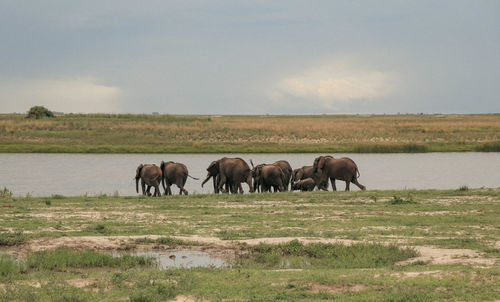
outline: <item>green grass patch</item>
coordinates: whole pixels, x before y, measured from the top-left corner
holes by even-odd
[[[411,196],[410,196],[405,199],[396,195],[395,194],[392,199],[387,202],[392,205],[410,204],[415,204],[418,202],[415,202]]]
[[[12,246],[19,245],[25,242],[27,238],[25,234],[20,231],[19,232],[9,233],[0,233],[0,246]]]
[[[373,268],[387,266],[403,260],[417,256],[417,252],[411,248],[403,248],[392,245],[370,244],[366,243],[349,245],[339,244],[333,244],[315,243],[304,245],[296,239],[287,243],[278,245],[262,244],[249,248],[250,254],[250,259],[267,267],[294,268],[308,266],[319,266],[331,268]]]
[[[114,267],[129,268],[139,266],[151,266],[154,262],[152,258],[144,256],[137,256],[125,255],[118,257],[114,257],[111,255],[97,252],[90,250],[74,250],[66,248],[59,248],[53,251],[41,251],[28,254],[26,261],[27,268],[35,270],[50,270],[63,271],[72,268],[85,268],[108,267]]]
[[[154,239],[153,239],[146,237],[144,238],[139,238],[135,239],[135,243],[138,244],[157,244],[166,245],[172,248],[174,247],[181,246],[197,246],[202,245],[204,244],[198,242],[192,241],[188,241],[174,238],[170,237],[162,237]]]
[[[20,272],[20,264],[11,258],[6,256],[0,256],[0,278],[5,278],[9,276],[11,276]]]

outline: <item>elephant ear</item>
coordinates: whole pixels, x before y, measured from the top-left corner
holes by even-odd
[[[317,171],[321,173],[324,168],[325,164],[325,157],[321,156],[316,159],[317,160],[317,164],[315,160],[315,167]]]
[[[217,160],[218,161],[213,161],[209,166],[207,169],[207,171],[211,173],[213,175],[217,174],[217,173],[219,170],[219,161]]]
[[[140,177],[140,173],[142,169],[144,166],[145,165],[141,164],[137,167],[136,172],[136,179]]]

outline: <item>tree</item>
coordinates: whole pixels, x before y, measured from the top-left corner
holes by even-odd
[[[31,107],[27,114],[26,118],[32,118],[39,119],[45,117],[54,117],[54,113],[43,106],[35,106]]]

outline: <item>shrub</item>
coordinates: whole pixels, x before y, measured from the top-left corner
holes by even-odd
[[[398,196],[393,196],[393,199],[388,202],[393,205],[404,204],[414,204],[416,203],[410,196],[406,199],[404,199]]]
[[[8,198],[12,198],[14,193],[7,188],[5,186],[3,190],[0,190],[0,197]]]
[[[26,235],[23,234],[25,233],[20,232],[16,232],[14,233],[1,233],[0,236],[0,246],[12,246],[22,244],[26,239]]]
[[[33,118],[38,119],[46,117],[54,117],[54,113],[43,106],[35,106],[31,107],[27,114],[26,118]]]

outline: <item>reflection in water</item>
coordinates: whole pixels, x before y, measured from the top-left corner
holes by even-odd
[[[154,163],[158,165],[163,161],[183,162],[188,167],[190,175],[201,178],[198,181],[188,178],[185,188],[191,193],[209,193],[214,192],[210,181],[201,189],[201,183],[206,175],[206,169],[210,162],[224,156],[231,157],[242,157],[250,166],[250,158],[255,164],[264,163],[272,163],[281,159],[288,160],[293,169],[308,165],[312,165],[314,158],[320,154],[0,154],[0,189],[6,187],[18,195],[31,194],[37,196],[49,196],[56,193],[68,196],[89,194],[95,195],[100,193],[126,195],[136,195],[134,178],[136,167],[141,163]],[[500,153],[471,153],[383,154],[332,154],[336,157],[350,156],[357,164],[361,175],[359,180],[368,190],[407,189],[456,189],[461,186],[465,185],[471,188],[500,186]],[[345,189],[345,183],[337,180],[337,190]],[[173,184],[172,189],[175,195],[179,190]],[[243,183],[243,189],[248,192],[248,186]],[[360,190],[355,186],[351,185],[351,190]]]

